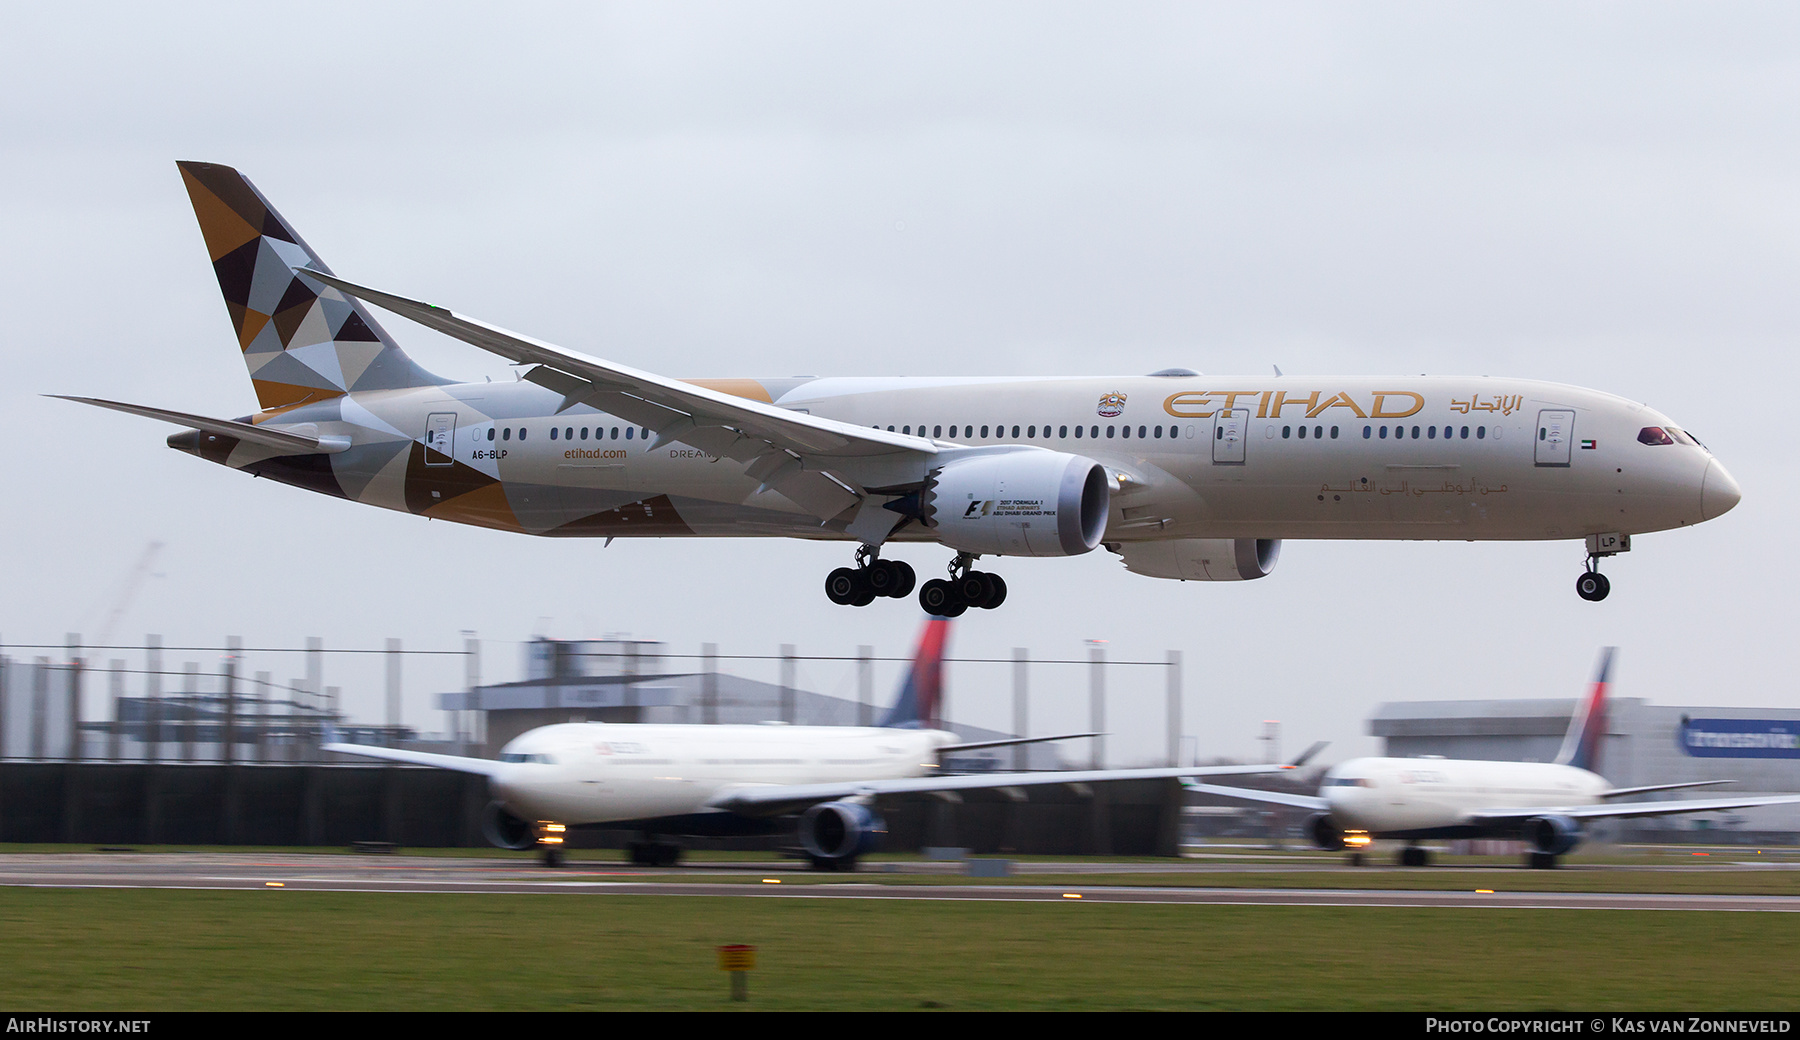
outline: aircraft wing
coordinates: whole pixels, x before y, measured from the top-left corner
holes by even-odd
[[[1323,812],[1331,808],[1325,799],[1315,796],[1257,790],[1245,788],[1194,783],[1184,784],[1185,789],[1193,793],[1304,809]]]
[[[1485,809],[1468,813],[1469,822],[1500,824],[1547,816],[1563,816],[1579,820],[1591,819],[1643,817],[1728,810],[1800,802],[1800,795],[1784,796],[1742,797],[1727,799],[1653,801],[1565,807],[1534,807]]]
[[[928,464],[939,448],[930,440],[835,421],[601,360],[503,329],[441,307],[368,288],[312,268],[298,268],[297,273],[520,364],[534,364],[524,378],[563,395],[563,408],[582,402],[657,432],[653,448],[675,440],[746,465],[746,472],[824,521],[865,501],[865,488],[915,485],[923,480]],[[866,522],[891,520],[889,529],[902,518],[888,510],[886,517],[871,515]]]
[[[1736,782],[1731,780],[1710,780],[1645,786],[1626,788],[1614,788],[1600,793],[1600,797],[1608,799],[1662,791],[1728,784]]]
[[[512,764],[490,759],[448,755],[345,743],[335,742],[321,745],[321,751],[353,755],[495,777],[503,774]]]
[[[848,798],[917,793],[953,792],[1030,787],[1061,784],[1078,785],[1127,780],[1163,779],[1279,772],[1287,765],[1264,765],[991,773],[795,785],[740,785],[722,790],[707,806],[751,816],[772,816],[797,811],[814,804]]]
[[[346,438],[309,436],[301,433],[277,430],[232,420],[218,419],[170,410],[93,398],[64,395],[46,395],[54,398],[67,400],[168,422],[210,433],[226,436],[288,454],[330,454],[346,450],[351,442]]]

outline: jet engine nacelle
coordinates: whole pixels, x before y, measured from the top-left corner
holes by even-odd
[[[886,831],[885,821],[866,806],[852,802],[839,801],[815,805],[806,810],[800,819],[799,834],[803,848],[809,855],[822,860],[849,860],[874,850]]]
[[[1319,849],[1327,851],[1339,851],[1346,847],[1343,830],[1335,825],[1328,814],[1320,813],[1309,818],[1305,825],[1305,832]]]
[[[1119,554],[1129,571],[1153,577],[1201,581],[1231,581],[1261,578],[1271,573],[1278,559],[1281,543],[1279,539],[1180,539],[1170,541],[1109,543],[1109,547]]]
[[[490,802],[482,814],[482,828],[484,836],[494,845],[500,848],[515,850],[529,850],[537,845],[536,831],[532,824],[513,815],[499,802]]]
[[[1545,816],[1531,819],[1526,823],[1525,836],[1537,851],[1552,856],[1567,853],[1577,845],[1583,837],[1580,825],[1576,820],[1563,816]]]
[[[956,458],[934,472],[923,498],[923,520],[942,544],[964,552],[1010,556],[1072,556],[1092,551],[1104,534],[1110,502],[1109,484],[1104,467],[1090,458],[1043,450],[1021,450]]]

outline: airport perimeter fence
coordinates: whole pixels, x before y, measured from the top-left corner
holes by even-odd
[[[153,634],[140,645],[84,646],[76,634],[59,643],[0,644],[0,761],[253,764],[346,762],[318,749],[328,739],[481,755],[486,741],[483,712],[432,707],[437,694],[482,688],[483,643],[466,632],[460,649],[407,649],[395,638],[378,648],[328,647],[316,636],[297,646],[247,646],[235,636],[218,645],[167,645]],[[1109,659],[1106,645],[1092,641],[1077,655],[1036,657],[1019,647],[1009,657],[946,658],[945,721],[1016,735],[1102,734],[1064,747],[1065,762],[1071,766],[1194,764],[1196,744],[1182,739],[1182,655],[1171,650],[1160,660]],[[879,719],[912,661],[910,656],[883,656],[867,645],[850,654],[802,654],[791,644],[774,653],[722,653],[710,642],[695,653],[674,653],[657,643],[603,640],[570,643],[587,674],[621,675],[644,683],[678,674],[695,677],[701,693],[675,710],[677,722],[714,723],[728,704],[768,722],[816,722],[795,715],[801,695],[829,698],[844,708],[829,722],[868,725]],[[1027,748],[1003,750],[1002,767],[1027,768]],[[736,687],[736,694],[718,692],[729,676],[769,675]]]

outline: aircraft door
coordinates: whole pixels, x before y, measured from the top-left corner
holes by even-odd
[[[1535,445],[1535,464],[1539,466],[1568,467],[1571,463],[1571,443],[1575,412],[1571,410],[1542,410],[1539,415]]]
[[[1241,464],[1245,462],[1245,440],[1249,417],[1249,409],[1224,409],[1219,412],[1214,425],[1213,461],[1217,464]]]
[[[450,466],[453,462],[453,443],[456,414],[452,412],[430,413],[428,420],[425,439],[425,466]]]

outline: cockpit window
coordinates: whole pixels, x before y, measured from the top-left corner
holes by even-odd
[[[500,755],[500,761],[507,762],[549,764],[554,764],[554,759],[547,754],[535,753],[531,754],[514,752],[505,752]]]
[[[1703,444],[1690,434],[1679,427],[1671,425],[1664,427],[1651,426],[1643,428],[1638,435],[1638,442],[1649,445],[1659,445],[1680,444],[1705,448]]]

